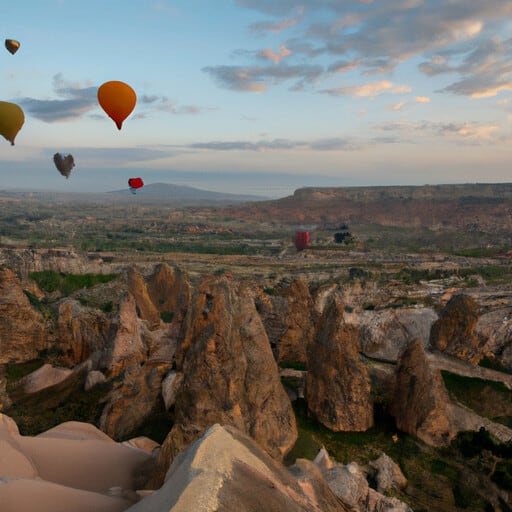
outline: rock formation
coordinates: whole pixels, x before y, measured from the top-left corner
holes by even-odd
[[[55,347],[62,356],[63,360],[71,366],[81,363],[90,357],[93,352],[104,350],[107,346],[110,333],[111,321],[104,313],[99,310],[82,306],[79,302],[73,299],[65,298],[59,305],[57,325],[57,341]]]
[[[159,489],[130,508],[128,512],[188,512],[196,510],[203,512],[226,512],[234,510],[246,511],[291,512],[349,512],[346,508],[328,487],[319,470],[301,471],[300,466],[292,473],[262,450],[260,445],[248,436],[232,427],[214,424],[185,451],[175,458],[167,473],[165,481]]]
[[[398,363],[395,388],[392,402],[390,406],[390,412],[395,418],[396,424],[399,429],[407,433],[418,437],[428,444],[436,446],[446,445],[455,435],[451,427],[448,408],[449,399],[440,372],[431,370],[425,355],[423,344],[421,340],[414,340],[400,357]]]
[[[22,289],[19,278],[9,269],[3,267],[0,271],[0,364],[16,362],[22,362],[37,358],[42,350],[47,349],[46,324],[45,319],[41,312],[32,306],[29,299]]]
[[[343,305],[334,295],[331,302],[325,309],[319,323],[315,338],[308,348],[308,357],[305,396],[308,408],[321,423],[333,431],[365,431],[373,425],[373,406],[370,394],[370,379],[366,368],[359,356],[359,342],[357,329],[345,323],[343,319]]]
[[[428,341],[432,325],[438,317],[431,308],[402,308],[400,309],[388,309],[377,311],[362,311],[357,313],[345,314],[346,322],[358,326],[360,333],[361,351],[369,357],[391,361],[395,361],[411,341],[418,339]]]
[[[307,285],[302,279],[296,279],[291,282],[283,282],[273,290],[271,295],[262,290],[255,298],[257,308],[263,322],[277,362],[305,363],[307,358],[306,353],[307,344],[311,341],[314,332],[315,314],[313,300]]]
[[[459,294],[453,296],[442,310],[437,321],[432,326],[430,337],[430,346],[434,349],[441,351],[472,363],[477,364],[482,357],[480,345],[480,340],[475,331],[480,313],[478,304],[470,296],[463,294]]]
[[[161,451],[172,458],[177,443],[182,442],[186,445],[194,436],[194,431],[198,434],[215,423],[234,426],[254,439],[268,454],[277,459],[281,459],[293,445],[297,437],[297,431],[294,413],[289,399],[280,381],[276,362],[273,357],[265,330],[247,290],[224,277],[219,278],[205,277],[195,288],[191,304],[184,321],[176,355],[176,373],[182,374],[179,387],[176,391],[174,405],[175,423]],[[163,467],[169,464],[164,455],[162,462]]]

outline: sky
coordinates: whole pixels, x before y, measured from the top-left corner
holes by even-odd
[[[15,103],[23,109],[26,118],[13,146],[0,136],[0,187],[102,192],[126,188],[129,177],[141,176],[146,183],[173,183],[216,191],[283,197],[304,186],[410,185],[512,181],[512,0],[27,0],[3,2],[0,20],[0,39],[13,38],[22,44],[15,55],[0,47],[0,100]],[[97,102],[97,87],[111,79],[128,83],[138,95],[135,108],[119,131]],[[55,153],[73,154],[76,165],[68,180],[59,174],[52,161]]]

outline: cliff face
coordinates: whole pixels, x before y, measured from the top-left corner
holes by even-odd
[[[20,280],[10,269],[0,269],[0,364],[25,361],[38,358],[39,352],[47,348],[46,323],[42,313],[32,306],[28,298],[23,291]]]

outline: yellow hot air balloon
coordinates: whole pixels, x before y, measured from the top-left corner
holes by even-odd
[[[135,107],[137,97],[135,92],[130,86],[123,82],[119,81],[109,81],[100,86],[97,93],[98,100],[100,105],[110,118],[114,120],[118,129],[121,130],[123,121],[128,117]]]
[[[20,42],[16,40],[12,39],[6,39],[5,42],[5,46],[6,48],[10,53],[14,55],[18,50],[20,46]]]
[[[17,105],[13,103],[0,101],[0,134],[4,136],[4,138],[11,142],[11,145],[14,145],[14,141],[17,134],[23,125],[25,119],[23,110]]]

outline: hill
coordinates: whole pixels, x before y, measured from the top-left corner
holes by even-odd
[[[146,185],[142,188],[137,190],[136,195],[142,198],[150,200],[152,199],[161,201],[163,198],[167,201],[176,202],[181,204],[186,203],[202,204],[207,203],[235,203],[266,200],[268,198],[261,196],[217,192],[195,188],[190,186],[162,183],[152,183]],[[108,192],[108,194],[119,195],[124,197],[134,195],[127,189]]]
[[[512,233],[512,183],[501,183],[497,184],[479,184],[359,187],[336,188],[302,188],[295,191],[293,195],[280,199],[253,203],[228,209],[230,214],[239,218],[266,221],[274,219],[285,219],[291,224],[301,223],[326,228],[335,228],[341,224],[350,223],[351,225],[374,224],[404,228],[424,228],[434,231],[460,231],[505,232]]]

